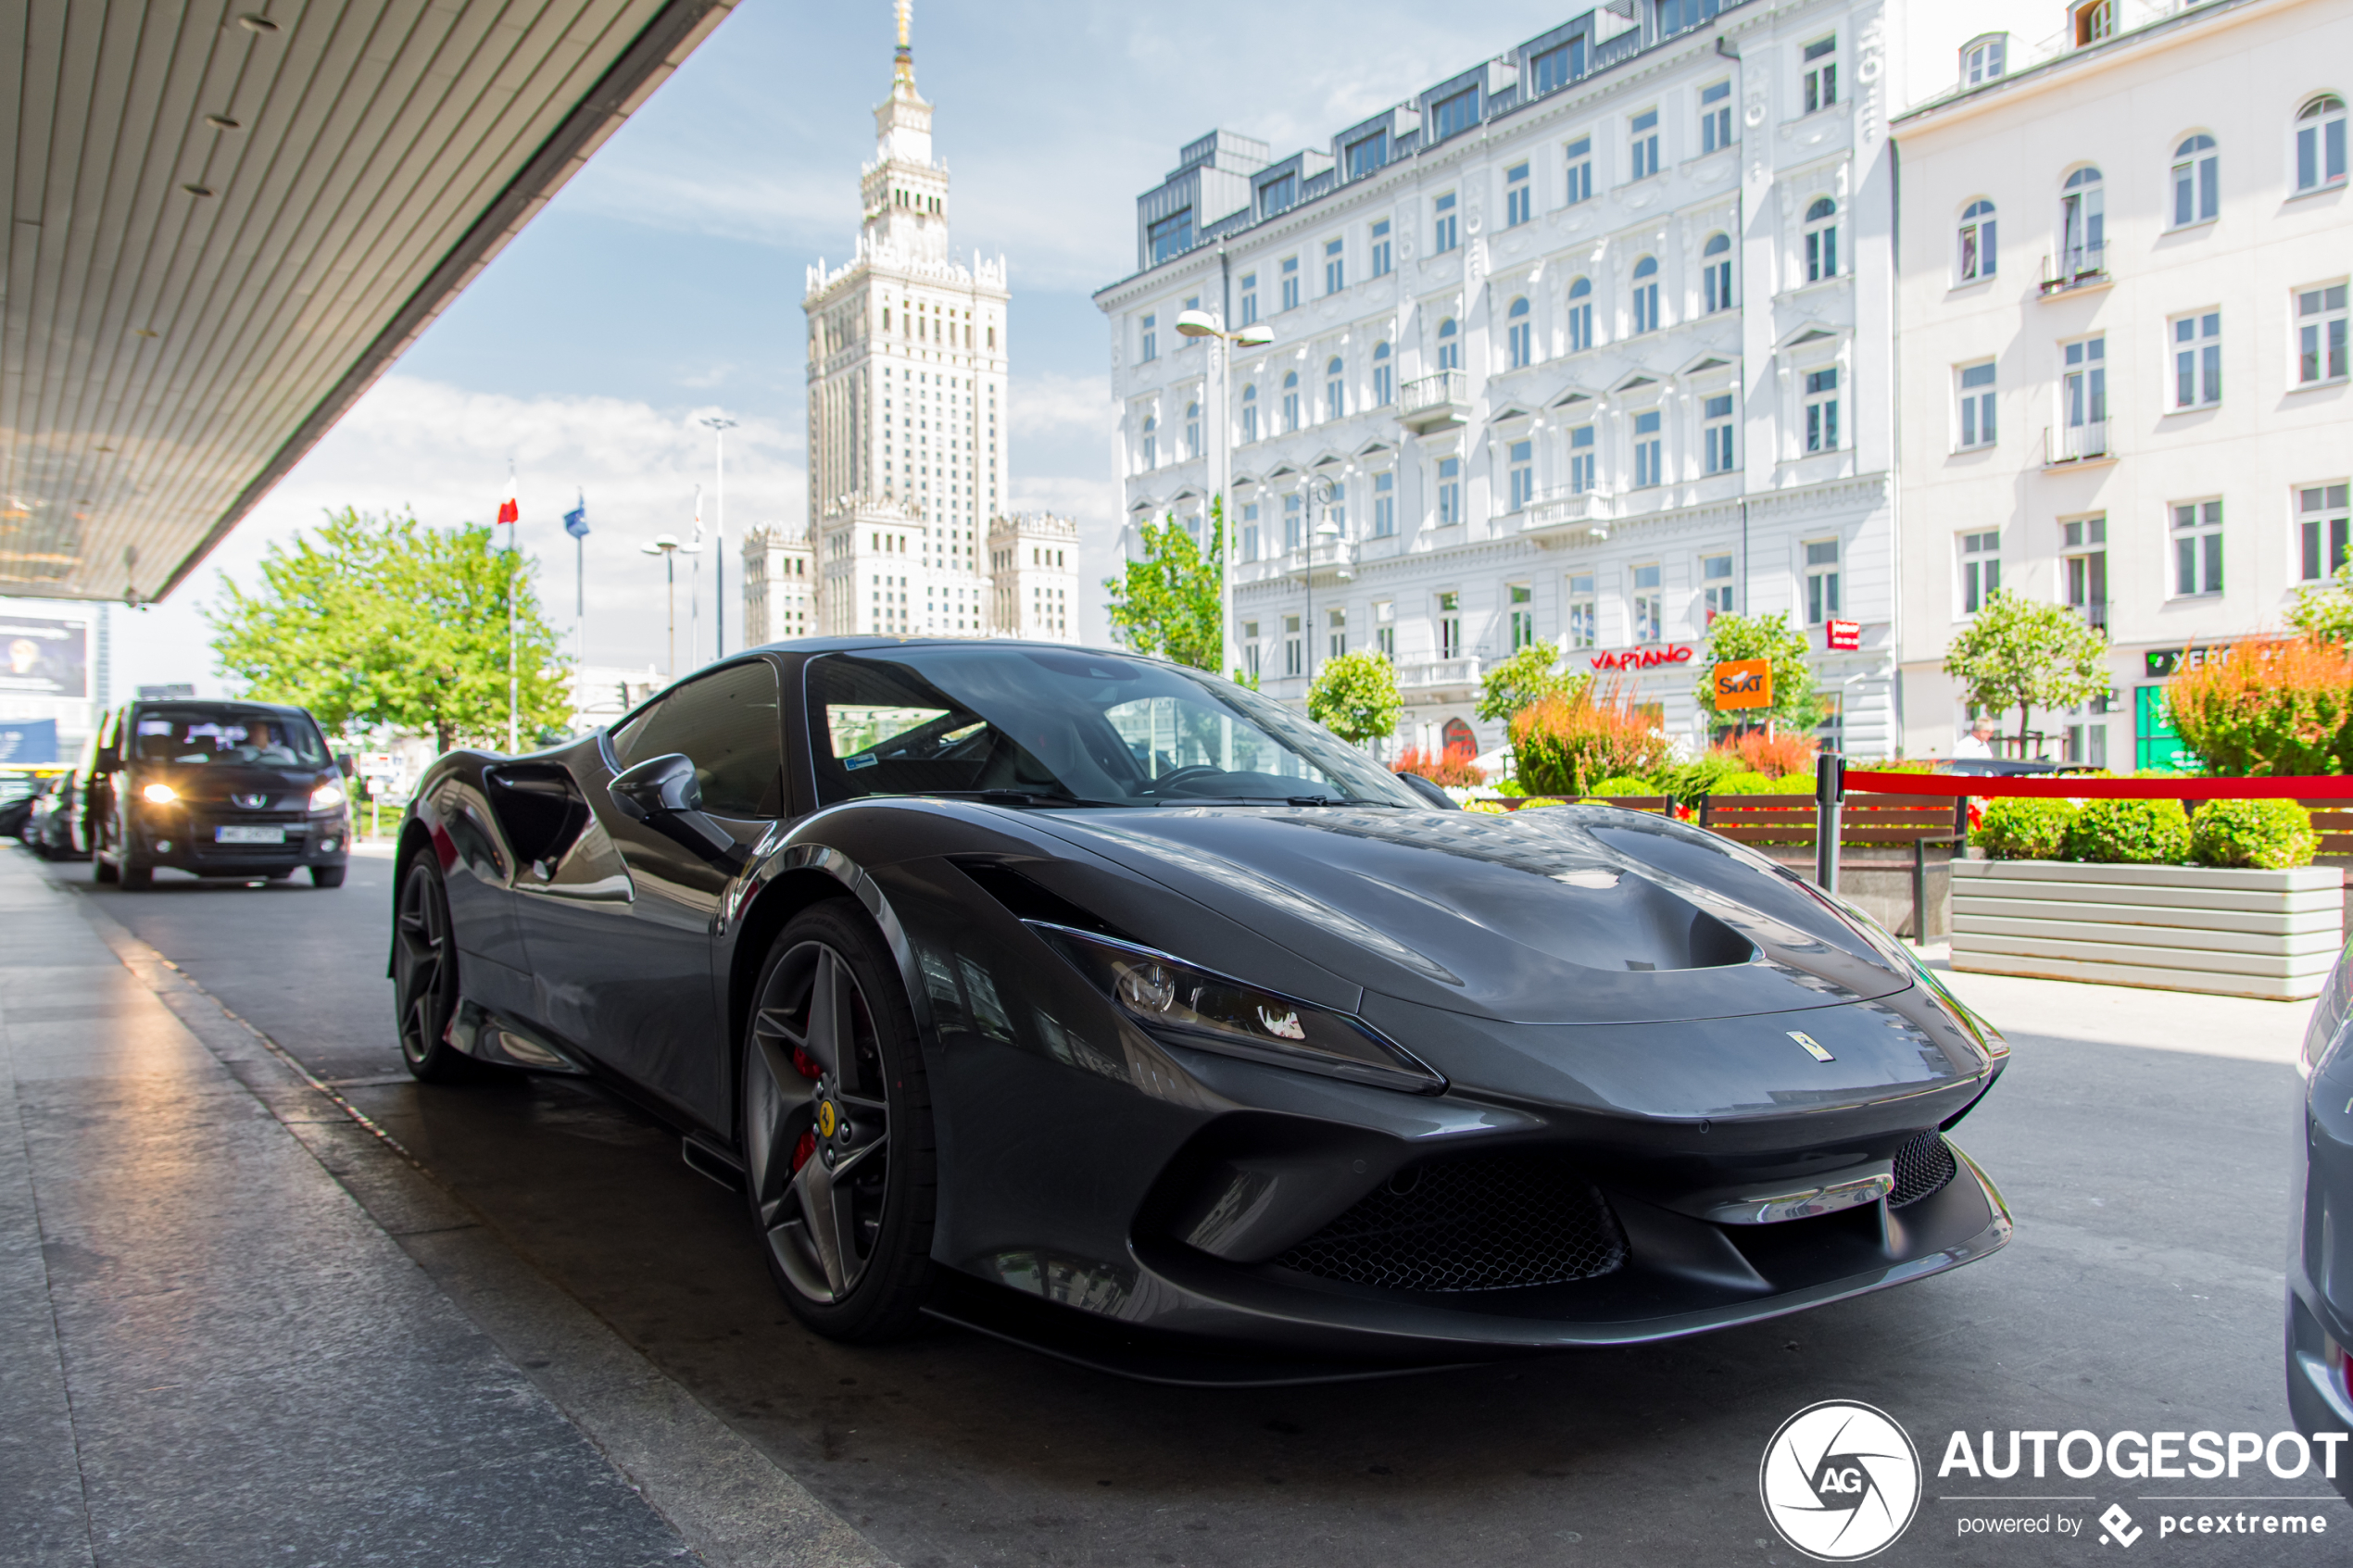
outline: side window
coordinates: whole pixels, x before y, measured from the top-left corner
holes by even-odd
[[[762,659],[719,670],[686,684],[614,734],[615,749],[623,767],[671,753],[683,753],[694,760],[706,810],[720,816],[758,819],[781,816],[784,801],[780,711],[774,667]]]

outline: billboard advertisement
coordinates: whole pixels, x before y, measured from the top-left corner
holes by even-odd
[[[44,618],[0,611],[0,693],[55,698],[87,698],[89,695],[89,625],[83,621]]]

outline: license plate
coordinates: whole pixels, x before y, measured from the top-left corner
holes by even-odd
[[[222,826],[216,829],[216,843],[227,845],[281,845],[285,842],[283,827],[275,826]]]

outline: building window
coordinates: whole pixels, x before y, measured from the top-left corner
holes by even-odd
[[[1333,237],[1325,244],[1324,285],[1327,295],[1341,292],[1345,286],[1344,252],[1344,240]]]
[[[1346,176],[1351,182],[1378,171],[1389,160],[1389,139],[1386,130],[1381,130],[1351,144],[1345,148]]]
[[[2216,219],[2219,215],[2219,154],[2214,137],[2202,133],[2191,136],[2178,146],[2171,172],[2172,194],[2172,225],[2178,228]]]
[[[1804,113],[1811,114],[1834,106],[1838,101],[1836,39],[1834,35],[1805,45],[1802,54],[1802,91]]]
[[[1663,641],[1663,617],[1664,596],[1661,589],[1662,569],[1657,563],[1636,565],[1631,571],[1632,641],[1639,646]]]
[[[1588,425],[1571,430],[1568,433],[1569,456],[1569,490],[1576,494],[1591,493],[1595,487],[1596,472],[1596,443],[1594,427]]]
[[[1582,352],[1594,346],[1592,292],[1590,278],[1580,277],[1572,282],[1568,291],[1567,320],[1570,353]]]
[[[1157,265],[1191,249],[1193,238],[1192,212],[1190,207],[1153,222],[1148,228],[1148,237],[1152,264]]]
[[[1805,545],[1806,576],[1806,598],[1808,625],[1819,625],[1841,614],[1840,574],[1840,545],[1836,539],[1811,541]]]
[[[1965,85],[1973,86],[2001,77],[2006,70],[2007,34],[1994,34],[1973,41],[1962,50],[1962,74]]]
[[[1288,615],[1283,618],[1285,674],[1290,677],[1297,677],[1302,673],[1303,653],[1302,631],[1302,618],[1297,615]]]
[[[2347,375],[2347,284],[2340,283],[2299,291],[2296,295],[2299,384],[2309,384],[2342,379]]]
[[[1301,411],[1298,373],[1294,370],[1286,372],[1283,382],[1282,408],[1284,430],[1286,433],[1298,432],[1301,422]]]
[[[1707,239],[1703,251],[1702,274],[1705,310],[1711,314],[1730,308],[1733,303],[1731,245],[1729,236],[1720,232]]]
[[[2104,270],[2104,183],[2099,169],[2087,167],[2070,173],[2063,188],[2061,221],[2061,278],[2078,277]]]
[[[1459,370],[1461,366],[1461,345],[1457,323],[1454,319],[1449,318],[1441,321],[1438,331],[1438,367],[1441,371]]]
[[[1325,406],[1325,419],[1334,420],[1343,418],[1346,413],[1344,372],[1343,360],[1335,356],[1327,361]]]
[[[1702,89],[1700,95],[1700,144],[1703,154],[1721,150],[1729,146],[1732,141],[1731,127],[1730,85],[1728,81],[1715,83]]]
[[[1373,601],[1371,610],[1373,619],[1376,648],[1380,655],[1393,663],[1396,658],[1394,604],[1392,600]]]
[[[1157,467],[1157,447],[1156,417],[1149,414],[1143,420],[1141,447],[1142,466],[1146,470]]]
[[[1586,572],[1569,574],[1567,580],[1567,633],[1568,647],[1575,649],[1592,648],[1598,646],[1598,607],[1595,574]]]
[[[1139,360],[1151,361],[1157,358],[1156,315],[1148,313],[1140,319],[1140,345]]]
[[[1592,193],[1592,139],[1590,135],[1567,143],[1566,149],[1566,205],[1573,206],[1591,199]]]
[[[1995,362],[1991,360],[1957,370],[1958,429],[1957,447],[1964,450],[1991,445],[1996,442]]]
[[[2347,179],[2347,109],[2342,98],[2325,94],[2308,102],[2298,114],[2296,133],[2296,185],[2299,194],[2343,182]]]
[[[1252,383],[1244,387],[1241,395],[1241,438],[1244,443],[1252,443],[1260,439],[1259,416],[1256,386]]]
[[[1461,476],[1461,463],[1459,458],[1450,456],[1439,459],[1437,466],[1437,495],[1438,526],[1449,526],[1460,523],[1463,520]]]
[[[1533,498],[1533,439],[1522,439],[1510,442],[1507,446],[1509,499],[1509,509],[1515,512],[1524,509]]]
[[[2297,493],[2297,520],[2300,551],[2300,578],[2307,582],[2324,581],[2348,563],[2348,484],[2341,483],[2321,486],[2302,487]]]
[[[1388,537],[1395,535],[1395,476],[1393,472],[1381,472],[1373,476],[1373,521],[1372,533],[1374,537]]]
[[[2192,313],[2175,319],[2169,324],[2173,354],[2172,406],[2178,410],[2218,405],[2221,395],[2221,367],[2219,311]]]
[[[2108,619],[2105,517],[2066,521],[2062,526],[2062,574],[2066,603],[2094,626],[2106,627]]]
[[[1958,281],[1965,283],[1994,276],[1997,270],[1997,254],[1995,207],[1991,201],[1980,199],[1969,204],[1963,213],[1958,232]]]
[[[1254,680],[1261,674],[1260,623],[1253,621],[1242,622],[1243,653],[1248,675]]]
[[[1509,651],[1514,653],[1534,645],[1536,637],[1532,586],[1523,583],[1507,584],[1508,614],[1507,632]]]
[[[1663,417],[1661,411],[1653,409],[1636,413],[1633,421],[1633,445],[1634,486],[1639,488],[1663,484]]]
[[[1245,562],[1257,561],[1261,557],[1260,510],[1258,503],[1244,503],[1241,508],[1240,558]]]
[[[1539,56],[1531,62],[1535,94],[1541,95],[1563,87],[1585,73],[1588,45],[1585,37],[1579,36]]]
[[[1347,653],[1347,616],[1344,607],[1327,610],[1327,657],[1335,659],[1342,657]]]
[[[1805,381],[1806,451],[1818,453],[1836,450],[1840,445],[1839,395],[1839,370],[1834,366],[1806,373]]]
[[[1733,397],[1730,393],[1706,397],[1703,404],[1703,439],[1705,470],[1712,474],[1730,471],[1734,469]]]
[[[1298,551],[1304,542],[1302,497],[1295,492],[1285,495],[1283,501],[1284,527],[1284,547],[1287,553]]]
[[[1376,345],[1373,353],[1372,395],[1374,408],[1386,407],[1394,402],[1394,370],[1390,345],[1386,341]]]
[[[1657,109],[1652,108],[1631,116],[1629,126],[1631,153],[1631,180],[1638,181],[1655,175],[1660,170],[1660,157]]]
[[[2222,502],[2217,499],[2172,505],[2176,596],[2219,595],[2222,589]]]
[[[1257,278],[1255,273],[1243,274],[1239,281],[1240,295],[1239,324],[1248,325],[1256,322],[1259,316],[1257,294]]]
[[[1804,240],[1806,281],[1811,283],[1833,278],[1838,274],[1836,210],[1834,203],[1828,197],[1815,199],[1806,213]]]
[[[1439,644],[1439,657],[1442,659],[1452,659],[1461,657],[1462,647],[1460,610],[1460,596],[1458,592],[1444,592],[1437,595]]]
[[[1449,193],[1437,197],[1434,203],[1433,254],[1440,254],[1455,249],[1459,242],[1457,202],[1456,194]]]
[[[1185,437],[1186,454],[1188,458],[1198,458],[1201,455],[1201,428],[1200,408],[1198,402],[1189,402],[1186,410]]]
[[[1711,624],[1718,616],[1734,613],[1734,558],[1728,553],[1702,557],[1700,563],[1703,592],[1704,626]]]
[[[1525,297],[1514,299],[1507,310],[1507,358],[1511,369],[1526,368],[1532,361],[1532,325],[1529,320],[1529,303]]]
[[[2116,24],[2113,0],[2086,0],[2073,8],[2072,17],[2075,44],[2080,47],[2105,40],[2114,35]]]
[[[1961,611],[1966,617],[1979,613],[2000,586],[2001,570],[1998,530],[1958,534],[1961,588]]]
[[[1431,132],[1429,140],[1433,144],[1477,125],[1478,119],[1478,89],[1474,86],[1455,94],[1433,106],[1430,112]]]
[[[1529,163],[1524,161],[1505,169],[1505,227],[1515,227],[1527,223],[1531,218],[1532,190]]]
[[[2067,344],[2064,354],[2063,398],[2070,445],[2063,456],[2070,458],[2105,455],[2106,396],[2104,336]]]
[[[1388,275],[1392,270],[1391,223],[1388,219],[1377,220],[1371,227],[1369,251],[1369,272],[1371,277],[1376,278]]]
[[[1297,202],[1298,178],[1292,173],[1285,173],[1265,182],[1259,187],[1260,216],[1270,216],[1287,209]]]
[[[1643,257],[1636,264],[1633,270],[1632,307],[1632,332],[1637,334],[1657,330],[1660,325],[1660,297],[1657,262],[1654,257]]]
[[[1301,300],[1301,284],[1298,257],[1285,257],[1279,263],[1281,309],[1288,311],[1298,307]]]

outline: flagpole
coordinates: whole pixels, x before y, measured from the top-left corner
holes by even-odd
[[[515,754],[518,748],[519,726],[519,678],[517,650],[516,587],[517,582],[519,508],[512,463],[510,459],[509,504],[507,508],[510,531],[510,572],[508,589],[510,712],[507,741],[509,756]]]
[[[724,464],[724,440],[725,430],[736,428],[737,421],[715,414],[701,420],[704,425],[713,430],[715,438],[716,520],[717,551],[714,559],[714,657],[724,657],[724,573],[725,555]]]

